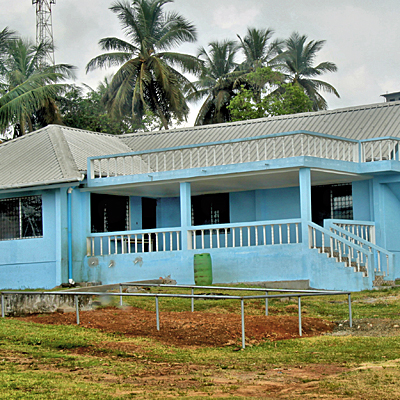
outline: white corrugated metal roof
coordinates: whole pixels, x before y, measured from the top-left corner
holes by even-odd
[[[54,125],[50,125],[44,128],[11,141],[0,144],[0,189],[25,187],[62,182],[70,182],[82,180],[82,173],[86,173],[88,157],[116,153],[131,152],[130,148],[115,136],[102,134]]]
[[[61,182],[79,181],[87,170],[87,157],[152,149],[182,146],[190,144],[213,142],[293,131],[304,130],[359,140],[377,137],[400,137],[400,101],[324,111],[298,114],[231,123],[193,127],[146,133],[139,133],[117,136],[92,132],[60,126],[51,125],[17,139],[0,144],[0,189],[26,187]]]
[[[186,128],[164,131],[147,133],[124,135],[120,137],[134,151],[181,146],[191,144],[213,142],[239,138],[254,137],[264,135],[300,130],[304,130],[359,140],[377,137],[400,137],[400,102],[389,102],[341,109],[297,114],[274,117],[231,123]]]

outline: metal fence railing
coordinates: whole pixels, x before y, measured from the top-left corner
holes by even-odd
[[[194,299],[237,300],[241,302],[241,318],[242,348],[245,349],[245,331],[244,300],[261,299],[265,299],[266,303],[266,315],[268,315],[268,299],[289,298],[297,297],[298,301],[299,336],[302,336],[301,305],[301,297],[317,296],[348,295],[349,321],[350,328],[352,324],[351,292],[337,291],[297,290],[262,288],[239,288],[229,287],[182,285],[140,284],[134,284],[126,282],[121,284],[119,293],[103,292],[87,292],[67,290],[63,291],[45,291],[41,292],[33,291],[1,291],[1,317],[5,319],[5,296],[36,295],[71,295],[75,297],[76,319],[76,323],[80,325],[79,302],[79,296],[119,296],[121,305],[123,297],[146,297],[155,299],[156,317],[156,329],[160,331],[159,298],[188,298],[192,299],[192,313],[194,310]],[[125,286],[132,286],[149,287],[153,286],[160,287],[173,287],[178,289],[183,288],[191,289],[191,294],[165,293],[123,293],[121,289]],[[240,295],[194,294],[194,289],[224,290],[258,292],[263,292],[266,294],[258,295]],[[268,294],[272,292],[281,294]]]

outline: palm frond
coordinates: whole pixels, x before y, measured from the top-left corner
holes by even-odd
[[[179,66],[181,70],[185,73],[190,73],[197,74],[201,73],[204,62],[196,57],[194,56],[180,53],[170,52],[162,52],[155,55],[159,57],[168,62],[169,65],[174,66]]]
[[[131,58],[131,54],[124,52],[120,52],[118,53],[106,53],[98,56],[89,61],[89,62],[86,66],[86,73],[93,70],[97,68],[111,67],[120,65],[127,61]]]
[[[109,38],[104,38],[99,41],[99,44],[103,51],[104,50],[108,51],[113,50],[115,50],[119,52],[132,53],[136,53],[140,51],[140,49],[130,43],[118,38],[114,37],[107,37]]]

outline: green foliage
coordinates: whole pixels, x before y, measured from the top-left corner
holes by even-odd
[[[245,59],[243,66],[248,69],[253,70],[268,65],[273,62],[281,49],[283,40],[277,39],[271,42],[270,41],[274,32],[272,29],[264,29],[248,28],[246,36],[242,39],[239,35],[237,35],[240,41],[240,47],[245,55]]]
[[[231,121],[228,106],[230,101],[235,95],[234,90],[240,83],[240,78],[245,72],[237,70],[238,65],[235,60],[239,47],[235,41],[224,40],[219,42],[215,41],[208,44],[209,52],[203,47],[199,49],[198,56],[204,63],[198,81],[195,81],[188,89],[188,94],[187,99],[190,101],[197,101],[206,97],[202,105],[196,118],[195,125],[202,125],[227,122]]]
[[[279,69],[285,74],[287,82],[300,85],[304,90],[307,95],[313,102],[313,111],[327,109],[327,102],[318,91],[322,90],[326,92],[334,94],[336,97],[340,97],[336,89],[328,83],[315,78],[325,73],[337,71],[337,66],[331,62],[323,62],[315,66],[314,63],[318,52],[322,49],[325,42],[324,40],[314,41],[312,40],[307,43],[307,36],[294,32],[288,39],[284,41],[285,51],[280,50],[280,54],[275,61],[275,67]]]
[[[240,91],[231,101],[228,107],[231,114],[232,121],[239,121],[265,117],[299,113],[304,112],[312,111],[312,102],[304,92],[302,88],[297,85],[287,84],[281,84],[278,89],[271,93],[266,94],[266,90],[261,90],[261,98],[258,102],[254,91],[242,87]]]
[[[176,12],[164,13],[163,6],[173,0],[134,0],[130,3],[121,1],[114,2],[110,9],[118,16],[125,34],[129,38],[129,42],[113,37],[101,39],[99,43],[102,49],[108,52],[94,58],[88,63],[86,68],[87,72],[97,68],[109,67],[119,65],[120,69],[116,72],[104,97],[107,108],[113,117],[122,118],[129,115],[140,121],[148,108],[160,119],[163,127],[167,130],[172,118],[182,122],[186,117],[189,110],[182,91],[184,86],[190,86],[189,80],[174,67],[179,67],[182,72],[196,73],[200,68],[199,60],[195,57],[190,55],[166,51],[185,42],[194,42],[196,38],[196,30],[194,26]]]
[[[49,52],[53,48],[47,43],[41,43],[37,46],[27,40],[20,38],[12,38],[7,40],[2,49],[4,62],[0,71],[0,130],[4,131],[12,126],[14,130],[14,136],[19,136],[50,123],[62,123],[55,102],[55,97],[69,86],[60,82],[74,77],[74,67],[68,64],[48,65],[45,61]]]
[[[112,118],[108,112],[102,100],[103,94],[101,89],[95,90],[90,89],[85,95],[81,87],[76,86],[72,86],[63,96],[59,98],[57,102],[63,122],[67,126],[90,131],[112,134],[120,134],[129,133],[137,131],[145,131],[150,130],[155,127],[156,119],[154,115],[148,111],[141,122],[134,120],[130,117],[120,118]]]

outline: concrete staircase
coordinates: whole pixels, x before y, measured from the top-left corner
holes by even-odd
[[[318,247],[318,252],[322,254],[326,254],[328,258],[335,258],[337,262],[343,262],[346,268],[350,267],[354,268],[354,272],[361,272],[365,275],[367,273],[367,269],[365,265],[361,264],[357,266],[357,262],[353,261],[349,262],[349,258],[346,256],[340,256],[339,252],[331,249],[330,247],[323,247],[325,248]],[[385,273],[376,271],[374,273],[373,287],[377,289],[400,286],[400,280],[396,281],[390,280],[385,280]]]

